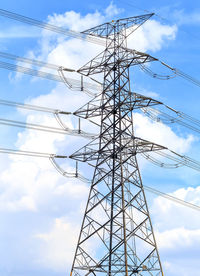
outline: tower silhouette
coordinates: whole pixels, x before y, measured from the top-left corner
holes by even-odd
[[[94,275],[150,275],[159,276],[163,275],[161,264],[153,231],[136,156],[140,153],[162,149],[160,146],[134,136],[133,121],[133,110],[139,108],[158,104],[154,100],[134,94],[130,89],[129,67],[157,60],[149,55],[127,48],[127,37],[131,34],[154,14],[148,14],[140,16],[132,17],[118,20],[103,24],[83,32],[83,34],[106,39],[106,49],[77,71],[84,76],[91,76],[99,73],[103,78],[103,92],[73,114],[85,119],[89,118],[100,122],[100,132],[97,138],[70,156],[75,160],[88,163],[95,168],[87,204],[76,249],[71,271],[71,276]]]

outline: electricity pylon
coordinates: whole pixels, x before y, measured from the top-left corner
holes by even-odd
[[[133,109],[157,104],[157,102],[146,98],[136,98],[130,90],[129,67],[157,60],[147,54],[141,53],[127,48],[127,37],[131,34],[142,24],[154,14],[145,15],[122,19],[103,24],[83,32],[83,34],[99,37],[106,39],[106,46],[105,50],[77,71],[82,75],[89,76],[96,74],[103,74],[103,92],[74,113],[83,118],[90,118],[100,117],[100,133],[98,137],[69,157],[79,161],[87,162],[95,167],[92,183],[75,254],[71,272],[71,276],[94,275],[150,275],[159,276],[163,275],[161,264],[153,231],[138,165],[136,155],[143,152],[161,150],[160,146],[134,136],[133,125]]]

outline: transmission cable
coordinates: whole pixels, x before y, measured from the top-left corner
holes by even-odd
[[[72,90],[78,90],[82,91],[91,96],[95,96],[97,94],[95,93],[90,91],[89,89],[100,91],[102,90],[102,84],[93,79],[91,77],[92,81],[95,81],[99,84],[90,83],[83,81],[83,77],[81,74],[81,78],[80,81],[70,78],[66,77],[65,72],[76,72],[76,70],[62,66],[57,65],[50,63],[33,59],[18,56],[13,54],[2,52],[0,52],[0,57],[7,59],[13,60],[17,62],[21,62],[41,67],[55,70],[58,72],[58,76],[54,74],[33,69],[18,65],[14,65],[6,62],[0,61],[0,67],[6,69],[15,71],[27,74],[34,76],[45,78],[56,81],[61,81],[65,83],[67,87],[71,89]]]
[[[200,133],[200,120],[196,119],[191,116],[179,111],[177,111],[173,109],[168,107],[169,106],[163,105],[171,111],[173,111],[176,115],[177,116],[173,116],[167,113],[155,108],[149,107],[141,108],[142,112],[147,116],[154,121],[159,122],[161,122],[167,124],[174,124],[176,123],[194,131]]]
[[[64,111],[57,109],[55,109],[47,107],[40,106],[28,104],[22,103],[0,99],[0,105],[2,105],[14,107],[22,109],[32,110],[37,111],[49,113],[53,113],[53,114],[57,113],[62,114],[69,115],[73,114],[70,112]]]
[[[142,156],[149,161],[158,166],[164,168],[172,169],[173,168],[178,168],[184,166],[186,166],[195,170],[200,171],[200,162],[197,161],[187,156],[179,154],[173,151],[168,149],[169,154],[165,152],[160,150],[156,151],[153,151],[149,153],[145,152],[141,153]],[[158,155],[162,157],[164,157],[168,159],[177,162],[175,163],[166,163],[163,161],[154,157],[153,154]]]
[[[77,136],[86,138],[91,139],[93,139],[97,137],[96,134],[85,132],[79,129],[78,130],[74,130],[69,128],[59,128],[42,125],[30,123],[26,123],[24,122],[6,119],[0,118],[0,123],[1,125],[5,125],[17,127],[30,129],[40,131],[53,133],[57,134],[61,134]]]
[[[171,70],[175,75],[179,76],[192,83],[200,87],[200,81],[197,79],[191,76],[176,68],[174,68],[170,66],[164,62],[160,60],[159,61],[160,63]]]
[[[138,62],[138,64],[142,71],[149,75],[153,78],[154,78],[161,80],[168,80],[173,78],[177,76],[181,77],[186,80],[190,82],[199,87],[200,87],[200,81],[197,79],[191,76],[176,68],[174,68],[170,66],[164,62],[158,59],[156,60],[166,67],[172,71],[174,73],[171,75],[162,75],[154,72],[149,68],[145,65]]]
[[[20,150],[8,149],[4,148],[0,148],[0,153],[9,154],[20,155],[25,156],[38,157],[45,158],[49,158],[58,172],[62,174],[63,176],[71,178],[78,178],[82,181],[84,182],[91,183],[91,180],[88,179],[79,174],[76,166],[76,171],[75,173],[71,173],[67,172],[61,168],[55,160],[58,159],[66,159],[70,158],[66,155],[61,155],[46,153],[40,152],[36,152]],[[150,192],[163,197],[174,202],[199,211],[200,211],[200,206],[196,205],[180,199],[168,194],[162,192],[149,186],[143,185],[144,189]]]
[[[42,71],[29,68],[18,65],[12,64],[6,62],[0,61],[0,68],[4,68],[5,69],[22,73],[37,77],[41,77],[42,78],[59,82],[66,82],[58,75]],[[74,89],[75,90],[79,90],[84,92],[84,87],[85,85],[90,89],[100,90],[101,89],[99,85],[94,84],[86,82],[84,82],[84,86],[82,86],[81,81],[75,79],[69,78],[67,78],[68,82],[71,84]]]
[[[169,75],[163,75],[156,73],[155,73],[148,67],[143,64],[138,64],[143,72],[147,73],[149,75],[153,78],[156,78],[160,80],[168,80],[176,77],[176,75],[174,71],[173,74]]]
[[[60,34],[66,36],[68,36],[86,41],[100,45],[105,46],[106,44],[104,39],[91,36],[78,32],[70,30],[69,30],[43,22],[40,21],[26,16],[23,16],[19,14],[7,10],[1,9],[0,10],[0,16],[6,17],[14,20],[41,28]]]
[[[65,171],[56,161],[58,159],[68,159],[69,157],[65,155],[49,154],[51,153],[35,152],[31,151],[17,150],[4,148],[0,148],[0,153],[17,155],[34,157],[47,158],[48,158],[59,173],[68,178],[77,178],[86,183],[90,182],[88,179],[81,175],[78,171],[78,166],[76,166],[76,170],[74,173]]]
[[[158,12],[154,11],[149,11],[151,10],[144,9],[135,5],[134,3],[133,5],[131,1],[131,3],[127,1],[115,0],[119,2],[120,2],[124,5],[128,5],[129,6],[137,9],[143,12],[150,13],[154,13],[154,16],[158,18],[162,21],[169,24],[174,24],[174,23],[165,17],[161,16]],[[199,36],[194,34],[194,33],[189,32],[184,29],[180,29],[180,31],[185,32],[183,33],[189,34],[189,35],[199,39]]]
[[[9,10],[0,9],[0,16],[2,16],[19,21],[25,23],[56,32],[56,33],[63,34],[67,36],[71,36],[77,38],[101,45],[105,46],[105,40],[102,40],[102,38],[100,38],[73,31],[64,29],[53,25],[36,20],[25,16],[8,11]],[[165,63],[165,62],[160,61],[162,64],[172,70],[174,74],[180,76],[198,86],[200,86],[200,81],[187,74],[176,68],[173,68]],[[56,77],[49,75],[47,75],[43,72],[36,74],[36,72],[30,72],[31,76],[32,74],[34,75],[44,77],[44,78],[56,80]],[[22,68],[18,70],[22,70],[20,72],[24,73],[29,74],[27,71]],[[17,70],[13,68],[8,70],[13,70],[17,71]],[[4,66],[5,65],[0,65],[0,67]],[[154,76],[157,74],[153,74]],[[155,60],[159,61],[158,59]]]
[[[22,57],[12,54],[4,52],[0,52],[0,57],[3,58],[21,62],[42,67],[45,67],[50,69],[57,70],[61,67],[59,66],[54,64],[41,61],[33,59]],[[71,72],[75,72],[75,70],[74,69],[66,68],[64,69],[67,70]]]
[[[174,202],[182,205],[186,207],[188,207],[198,211],[200,211],[200,206],[194,204],[186,201],[184,200],[182,200],[169,194],[165,193],[151,187],[144,185],[143,186],[145,190],[157,195],[158,195]]]

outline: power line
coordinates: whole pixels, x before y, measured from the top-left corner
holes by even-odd
[[[154,194],[158,195],[174,202],[182,205],[186,207],[188,207],[195,210],[200,211],[200,206],[193,204],[184,200],[182,200],[178,198],[168,194],[160,191],[151,187],[144,185],[144,189]]]
[[[49,158],[53,158],[53,157],[57,158],[61,158],[55,154],[46,153],[42,152],[37,152],[21,150],[17,150],[5,148],[0,148],[0,153],[10,154],[19,155],[35,157]],[[63,158],[67,158],[67,156],[62,156],[62,157]]]
[[[118,2],[124,4],[122,5],[127,5],[143,12],[151,13],[153,12],[155,17],[156,17],[165,23],[170,24],[174,24],[174,22],[173,22],[167,18],[163,16],[162,16],[155,10],[152,11],[138,7],[138,6],[127,1],[121,0],[115,0]],[[195,34],[190,32],[183,29],[180,29],[180,31],[190,35],[199,40],[199,36],[195,35]]]
[[[44,158],[61,159],[65,159],[69,158],[69,157],[65,155],[61,155],[39,152],[27,151],[21,150],[17,150],[4,148],[0,148],[0,153],[9,154],[20,155],[24,156],[37,157]],[[200,206],[196,205],[168,194],[160,191],[151,187],[144,185],[143,184],[144,189],[152,193],[163,197],[169,200],[182,205],[186,207],[191,208],[195,210],[200,211]],[[78,178],[81,180],[85,181],[86,178],[79,174],[79,173],[68,173],[60,168],[59,166],[59,173],[61,173],[63,175],[74,178]],[[56,162],[56,168],[58,171],[58,165]],[[80,176],[78,177],[77,175],[77,174]]]
[[[24,109],[37,111],[49,113],[58,114],[62,114],[69,115],[73,113],[67,111],[63,111],[59,109],[55,109],[47,107],[40,106],[27,104],[12,101],[8,101],[6,100],[0,99],[0,105],[2,105],[14,107]]]
[[[35,152],[31,151],[19,150],[4,148],[0,148],[0,153],[5,154],[10,154],[24,156],[36,157],[43,158],[48,158],[51,162],[56,170],[63,176],[69,178],[77,178],[84,182],[89,183],[90,181],[90,180],[81,175],[78,171],[78,167],[76,164],[76,171],[74,172],[68,172],[63,169],[56,161],[58,159],[66,159],[70,158],[66,155],[60,155],[56,154],[40,152]]]
[[[43,67],[49,68],[50,69],[57,70],[62,66],[60,66],[53,64],[41,61],[40,61],[33,59],[22,57],[12,54],[4,52],[0,52],[0,57],[2,58],[14,60],[20,62],[18,61],[23,62],[24,62],[29,64],[38,66]],[[65,68],[65,70],[67,70],[71,72],[73,72],[76,70]]]
[[[66,84],[68,88],[72,90],[79,91],[81,91],[91,96],[95,96],[96,94],[90,91],[90,89],[95,90],[99,92],[101,91],[102,87],[99,85],[83,81],[83,77],[80,77],[80,82],[79,80],[67,77],[62,73],[62,75],[57,75],[50,73],[34,69],[28,68],[23,66],[12,64],[6,62],[0,61],[0,68],[18,72],[36,77],[44,78],[45,79],[60,82]],[[58,73],[63,71],[63,69],[59,67]]]
[[[29,68],[18,65],[12,64],[6,62],[0,61],[0,67],[5,69],[10,70],[37,77],[45,78],[46,79],[55,81],[60,82],[64,82],[59,75],[57,75],[50,73],[42,71]],[[81,79],[80,81],[75,79],[69,78],[68,77],[66,78],[70,84],[76,88],[81,90]],[[89,88],[95,89],[98,88],[99,90],[99,86],[89,83],[85,82],[87,83],[83,83]]]
[[[62,128],[64,129],[59,128],[42,125],[30,123],[28,123],[12,120],[0,118],[0,124],[5,125],[16,127],[25,128],[29,129],[34,130],[59,134],[69,135],[82,137],[91,139],[96,138],[96,135],[91,133],[85,132],[79,129],[78,130],[74,130],[69,128]]]
[[[178,124],[183,126],[196,132],[200,133],[200,121],[182,112],[177,112],[175,117],[167,113],[162,111],[162,110],[150,107],[146,108],[146,107],[141,109],[145,115],[146,115],[151,119],[154,121],[159,122],[161,122],[167,124]]]
[[[197,161],[187,156],[183,155],[181,155],[173,151],[168,149],[169,154],[161,150],[154,151],[149,153],[145,152],[143,152],[141,153],[144,158],[156,165],[160,167],[169,169],[183,167],[181,166],[186,166],[193,169],[197,171],[200,171],[200,162]],[[154,157],[153,154],[160,155],[158,156],[164,157],[168,159],[177,162],[175,163],[167,163],[161,160]]]
[[[104,46],[105,46],[105,41],[100,38],[94,37],[94,36],[68,30],[49,24],[24,16],[11,12],[6,10],[0,9],[0,16],[3,16],[32,25],[42,28],[46,29],[62,34],[84,40],[88,40],[90,42],[99,44],[99,43]],[[17,66],[17,69],[15,66],[1,62],[0,67],[11,70],[17,71],[35,76],[41,77],[52,80],[59,81],[61,80],[55,75],[48,73],[47,73],[40,71],[35,71],[35,70]],[[55,65],[49,64],[39,61],[29,59],[25,58],[21,58],[17,56],[8,54],[1,52],[2,57],[22,60],[20,61],[25,62],[41,66],[46,64],[46,67],[53,69],[55,69]],[[176,68],[173,68],[165,63],[161,61],[160,62],[165,66],[166,66],[173,71],[176,75],[180,76],[198,86],[200,86],[200,81],[196,79]],[[157,74],[153,74],[153,77],[156,77]],[[145,67],[142,68],[145,69]]]
[[[199,87],[200,87],[200,81],[197,79],[191,76],[176,68],[174,68],[170,66],[164,62],[158,59],[156,60],[160,62],[160,63],[172,71],[174,73],[171,75],[163,75],[155,73],[149,68],[146,66],[142,64],[138,64],[142,70],[143,71],[147,74],[151,76],[152,78],[156,78],[162,80],[168,80],[174,78],[176,76],[182,77],[184,79],[190,82]]]
[[[100,45],[105,46],[105,42],[104,39],[85,35],[75,31],[69,30],[43,22],[40,21],[29,17],[20,15],[21,14],[14,13],[10,11],[2,9],[0,9],[0,16],[6,17],[24,23],[48,30],[65,36],[69,36],[75,38],[81,39],[82,40],[87,41]]]

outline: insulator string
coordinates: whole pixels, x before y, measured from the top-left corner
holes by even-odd
[[[7,59],[10,59],[18,62],[18,61],[41,67],[46,68],[52,69],[57,71],[59,76],[60,76],[60,81],[63,81],[67,86],[69,88],[73,90],[80,90],[86,93],[91,96],[95,96],[96,94],[92,92],[87,89],[87,86],[96,90],[101,90],[101,85],[102,84],[98,83],[100,85],[85,82],[84,83],[82,79],[79,81],[75,79],[69,78],[65,76],[64,72],[76,72],[76,70],[62,66],[49,63],[33,59],[27,58],[22,57],[7,53],[3,52],[0,52],[0,57]],[[33,69],[22,66],[16,64],[14,65],[6,62],[0,61],[1,67],[10,70],[19,71],[17,72],[26,73],[32,75],[49,79],[59,81],[59,79],[57,75]],[[74,85],[76,81],[77,85]],[[91,78],[94,82],[95,80]]]
[[[64,82],[62,78],[58,75],[34,69],[28,68],[23,66],[12,64],[6,62],[0,61],[0,68],[1,68],[26,74],[36,77],[38,77],[63,83]],[[80,81],[75,79],[69,78],[67,78],[68,82],[71,84],[75,91],[76,90],[80,90],[81,92],[81,79]],[[97,91],[101,90],[101,89],[100,85],[84,82],[84,87],[86,87],[97,90]],[[84,90],[83,91],[84,93]]]
[[[82,91],[88,95],[94,97],[98,94],[93,92],[91,92],[88,88],[87,90],[87,86],[84,85],[83,80],[81,75],[81,77],[80,86],[77,87],[72,84],[69,79],[69,78],[66,77],[63,71],[64,71],[64,68],[60,67],[58,71],[58,73],[60,77],[63,82],[67,87],[68,88],[71,90],[78,90]],[[100,90],[101,92],[102,87],[100,86],[98,86],[98,91]]]
[[[168,80],[176,77],[176,73],[175,75],[174,71],[172,75],[163,75],[156,73],[155,73],[149,68],[143,64],[138,64],[143,72],[147,73],[149,75],[153,78],[156,78],[162,80]]]

